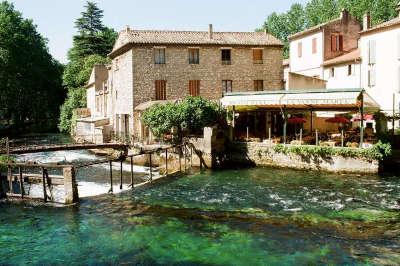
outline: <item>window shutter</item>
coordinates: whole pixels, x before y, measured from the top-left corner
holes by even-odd
[[[375,64],[376,62],[376,41],[374,40],[370,40],[369,43],[369,64]]]
[[[400,65],[398,68],[398,83],[397,92],[400,93]]]
[[[318,39],[314,38],[312,40],[312,52],[313,54],[317,53],[317,40]]]
[[[343,35],[339,35],[339,50],[342,51],[343,51]]]
[[[335,51],[337,50],[336,46],[337,48],[336,43],[337,45],[336,41],[336,37],[337,36],[333,35],[331,37],[331,51]]]
[[[376,78],[375,73],[375,69],[370,69],[368,72],[368,79],[369,87],[371,87],[375,86],[376,80],[375,80]]]
[[[302,57],[302,44],[300,41],[298,44],[298,57]]]
[[[397,36],[397,48],[398,58],[400,61],[400,32]]]

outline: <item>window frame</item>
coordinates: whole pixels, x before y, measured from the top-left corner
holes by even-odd
[[[253,83],[254,87],[254,91],[264,91],[264,80],[260,79],[262,80],[254,80]]]
[[[231,80],[222,80],[222,87],[223,93],[229,93],[233,92],[233,81]],[[228,88],[230,87],[230,91],[228,91]],[[229,83],[230,85],[229,87],[228,85]]]
[[[167,98],[166,88],[167,86],[167,81],[165,80],[155,80],[155,100],[166,100]]]
[[[301,41],[299,42],[298,42],[297,46],[297,50],[298,58],[302,58],[303,52],[303,46]]]
[[[224,65],[231,65],[232,63],[232,49],[228,48],[222,48],[221,51],[221,64]],[[229,59],[223,57],[227,57],[226,56],[226,55],[224,56],[224,52],[228,52],[229,56]]]
[[[165,65],[166,63],[166,48],[164,47],[154,47],[154,64],[159,65]],[[159,53],[161,52],[159,51],[163,51],[163,53]],[[160,55],[162,54],[162,56]]]
[[[198,48],[190,48],[192,47],[188,48],[188,61],[190,65],[196,65],[200,64],[200,49]],[[197,51],[194,53],[192,52]]]
[[[264,50],[264,48],[254,48],[252,49],[253,57],[253,64],[263,64]],[[256,53],[259,52],[259,54]]]
[[[189,95],[193,97],[197,97],[200,96],[200,80],[189,80],[188,88],[189,92]]]

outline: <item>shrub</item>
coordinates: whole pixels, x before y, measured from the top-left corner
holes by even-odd
[[[321,156],[319,157],[341,156],[347,158],[358,158],[370,160],[381,160],[388,156],[390,156],[391,152],[391,144],[379,142],[370,148],[360,148],[338,147],[302,145],[303,146],[295,146],[279,144],[274,147],[274,151],[278,153],[289,154],[295,154],[306,157]]]
[[[161,137],[162,135],[170,133],[172,127],[176,127],[179,133],[194,134],[199,133],[204,127],[222,123],[225,119],[225,112],[218,104],[200,97],[189,97],[181,102],[161,104],[154,105],[143,113],[143,123],[148,126],[152,132],[157,137]]]

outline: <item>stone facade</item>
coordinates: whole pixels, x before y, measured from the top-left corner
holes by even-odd
[[[142,136],[146,135],[140,121],[140,113],[134,110],[140,104],[156,100],[156,80],[166,80],[166,96],[164,100],[179,100],[189,96],[189,81],[193,80],[200,81],[199,96],[216,101],[223,96],[223,80],[232,81],[232,91],[254,91],[255,81],[263,80],[263,90],[279,90],[283,88],[282,43],[272,36],[263,32],[232,33],[222,32],[213,32],[211,25],[209,32],[148,31],[135,31],[128,28],[120,32],[118,39],[110,56],[112,63],[108,68],[108,74],[106,99],[107,107],[105,113],[110,122],[115,136],[137,140],[141,140]],[[165,64],[155,64],[155,49],[165,49]],[[199,64],[189,64],[189,49],[199,49]],[[231,53],[231,64],[222,64],[222,49],[229,49]],[[262,49],[262,61],[254,61],[253,49]],[[97,108],[92,104],[87,104],[93,108]]]

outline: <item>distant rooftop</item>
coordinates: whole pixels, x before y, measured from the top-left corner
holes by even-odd
[[[215,45],[238,46],[283,46],[282,42],[270,34],[265,32],[213,32],[211,24],[209,31],[181,31],[159,30],[133,30],[128,28],[120,32],[119,36],[110,55],[111,56],[128,44],[146,44],[165,45],[172,44],[195,45]]]
[[[342,64],[352,62],[359,62],[361,59],[360,50],[357,48],[347,53],[329,60],[325,61],[323,64],[323,66],[328,66]]]
[[[375,31],[388,28],[395,26],[400,25],[400,17],[397,17],[393,19],[383,23],[377,25],[366,30],[361,31],[361,34],[369,33]]]

